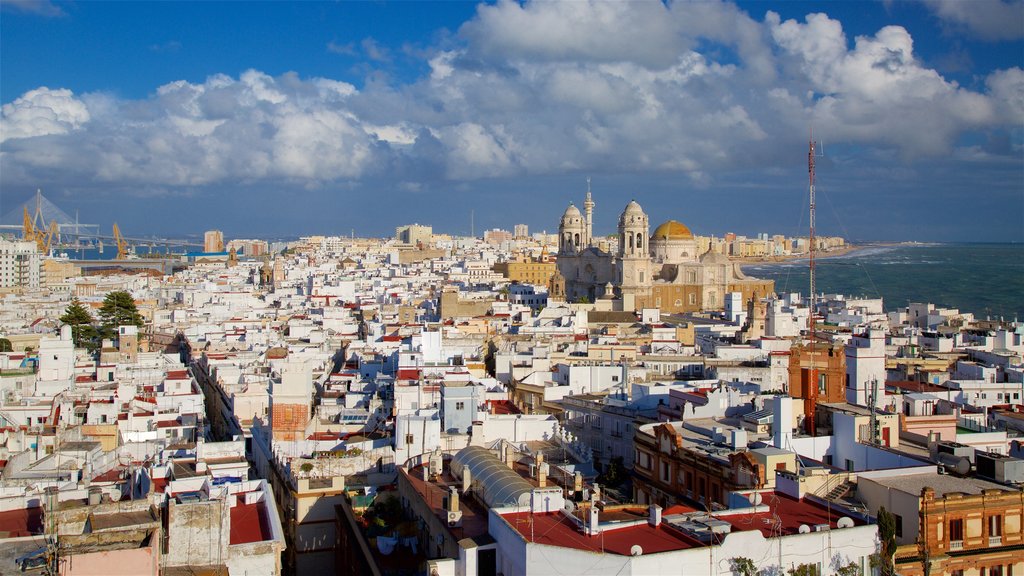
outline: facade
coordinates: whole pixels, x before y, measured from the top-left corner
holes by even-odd
[[[204,238],[204,252],[209,253],[216,253],[223,252],[225,249],[224,239],[222,231],[218,230],[205,231]]]
[[[700,253],[695,237],[688,227],[672,219],[657,227],[652,235],[649,231],[649,217],[637,202],[631,201],[620,215],[618,229],[618,245],[615,253],[610,253],[604,243],[594,242],[592,228],[594,203],[588,191],[584,213],[571,204],[562,216],[559,227],[558,271],[564,282],[564,298],[569,301],[590,300],[611,297],[622,300],[623,309],[631,311],[646,308],[658,308],[667,313],[692,312],[706,310],[723,310],[727,293],[739,291],[744,301],[769,295],[774,289],[774,281],[749,278],[725,256],[717,253]]]
[[[39,288],[40,283],[41,257],[36,243],[31,241],[0,240],[0,288]]]
[[[502,274],[508,281],[542,286],[546,286],[557,271],[555,263],[539,260],[524,259],[520,260],[498,263],[493,266],[493,271]]]
[[[399,243],[426,246],[430,244],[433,234],[431,226],[427,226],[416,224],[402,226],[396,227],[395,238]]]
[[[863,473],[859,479],[857,493],[874,515],[884,506],[896,518],[896,566],[899,573],[908,576],[922,576],[930,574],[1005,576],[1024,572],[1024,558],[1020,551],[1024,541],[1021,520],[1024,515],[1024,492],[984,480],[929,473],[921,474],[875,476]]]

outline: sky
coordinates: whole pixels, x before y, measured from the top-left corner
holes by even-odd
[[[595,203],[595,234],[614,234],[618,215],[632,198],[644,206],[653,227],[671,217],[701,234],[807,234],[808,139],[820,142],[816,173],[817,233],[870,241],[1024,241],[1024,0],[957,0],[822,2],[316,2],[131,2],[0,0],[0,216],[16,208],[38,190],[68,213],[108,230],[115,220],[126,235],[180,236],[220,228],[227,237],[279,238],[315,234],[391,235],[397,225],[418,222],[455,235],[526,223],[532,231],[554,231],[568,203],[582,204],[589,176]]]

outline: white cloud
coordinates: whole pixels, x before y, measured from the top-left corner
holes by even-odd
[[[90,120],[89,112],[83,102],[75,98],[72,92],[66,89],[53,90],[44,87],[29,91],[9,104],[3,105],[0,126],[0,142],[16,138],[27,138],[46,135],[64,134],[81,126]]]
[[[502,2],[478,7],[477,16],[460,29],[461,42],[431,53],[428,74],[408,85],[369,82],[362,90],[337,80],[247,70],[239,78],[215,74],[201,83],[169,82],[143,100],[121,100],[101,93],[76,97],[67,90],[36,89],[3,106],[1,167],[6,181],[28,182],[42,174],[112,183],[146,183],[166,188],[287,180],[311,187],[371,177],[421,183],[438,178],[462,180],[583,170],[679,172],[702,186],[724,170],[776,167],[789,161],[811,123],[827,140],[877,146],[909,158],[949,152],[965,132],[1018,125],[1024,113],[1024,75],[1019,68],[991,73],[983,91],[965,89],[924,65],[915,55],[913,37],[902,27],[890,26],[849,41],[840,22],[820,13],[786,22],[771,12],[759,21],[726,3]],[[382,48],[369,38],[361,47],[368,52]]]
[[[1024,0],[925,0],[925,4],[941,19],[955,27],[964,29],[970,34],[979,38],[992,41],[1024,39]]]

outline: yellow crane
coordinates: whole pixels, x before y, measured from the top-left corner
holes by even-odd
[[[44,223],[40,214],[33,218],[29,213],[27,207],[23,207],[23,240],[35,242],[40,252],[48,254],[54,241],[59,239],[59,227],[56,221],[51,221],[48,226]]]
[[[129,247],[127,242],[121,234],[117,223],[113,223],[113,235],[117,248],[117,253],[116,260],[123,260],[127,258],[129,254]]]

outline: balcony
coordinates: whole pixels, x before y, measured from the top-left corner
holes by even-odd
[[[988,540],[988,547],[995,547],[1002,546],[1002,540],[1001,536],[990,536]]]
[[[949,546],[949,551],[960,551],[964,549],[964,544],[963,540],[951,540]]]

